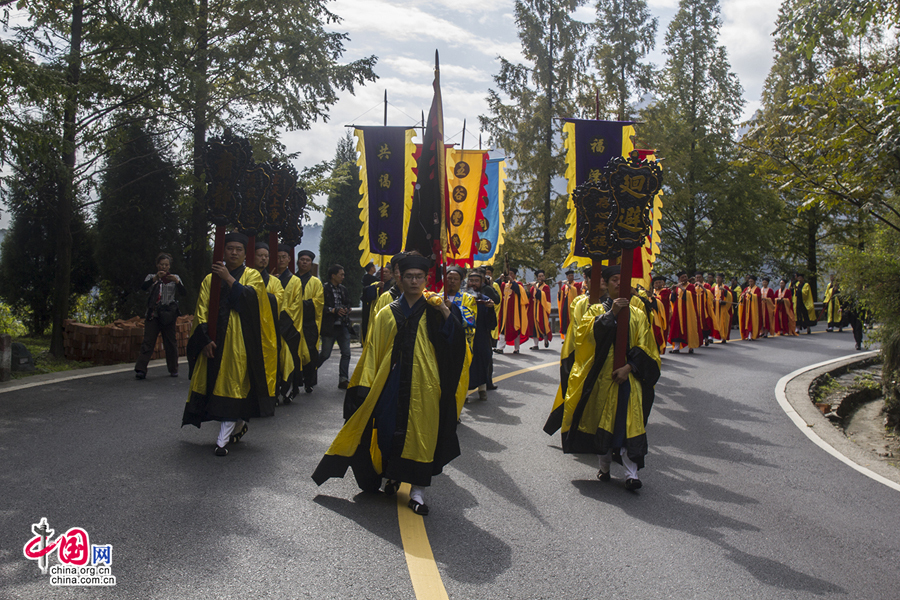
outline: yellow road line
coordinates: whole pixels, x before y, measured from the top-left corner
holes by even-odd
[[[423,517],[414,513],[408,506],[410,487],[409,483],[403,483],[397,493],[398,520],[404,552],[411,580],[417,600],[448,600],[448,596],[435,561],[427,535]],[[558,365],[559,360],[529,367],[499,376],[493,381],[500,381],[527,372]]]

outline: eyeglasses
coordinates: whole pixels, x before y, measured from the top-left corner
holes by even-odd
[[[426,275],[425,274],[421,274],[417,275],[408,274],[402,276],[402,279],[406,281],[420,281],[426,279]]]

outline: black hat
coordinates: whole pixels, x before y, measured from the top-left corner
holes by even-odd
[[[570,269],[566,271],[565,270],[565,275],[569,275],[570,274],[574,275],[574,270]]]
[[[667,279],[663,276],[661,275],[657,275],[652,278],[652,282],[658,281],[662,281],[665,282],[666,280]]]
[[[449,265],[445,268],[447,273],[455,272],[459,275],[461,279],[464,279],[466,275],[465,269],[457,265]]]
[[[392,267],[398,267],[401,260],[408,255],[408,252],[400,252],[396,254],[391,258],[390,263]]]
[[[682,271],[677,272],[676,276],[680,278],[682,276],[687,276],[687,272],[682,270]]]
[[[485,274],[483,268],[473,268],[475,269],[471,269],[468,273],[468,277],[475,276],[482,278],[484,278]]]
[[[250,239],[245,235],[238,232],[233,232],[225,235],[224,238],[224,244],[226,245],[231,242],[238,242],[244,246],[245,252]]]
[[[490,271],[489,272],[493,273],[494,271],[494,270],[493,266],[489,265],[488,265],[484,267],[484,271],[486,272]]]
[[[259,241],[255,243],[255,250],[264,249],[268,251],[269,251],[269,245],[265,242],[263,242]]]
[[[590,264],[582,269],[582,275],[589,278],[591,277],[592,267]]]
[[[602,270],[601,276],[604,281],[609,281],[613,275],[621,274],[621,265],[612,265],[610,266],[605,266]]]
[[[545,274],[545,272],[543,269],[539,269],[534,272],[535,277],[536,276],[540,274]]]
[[[307,256],[312,260],[316,259],[316,254],[313,252],[309,250],[300,250],[297,254],[297,258],[301,257],[302,256]]]
[[[419,269],[427,273],[431,267],[431,261],[430,259],[418,254],[414,254],[410,255],[408,254],[402,257],[398,262],[398,268],[401,273],[411,269]]]
[[[294,251],[294,247],[286,244],[279,244],[278,247],[278,252],[284,252],[288,254],[290,256],[292,256]]]

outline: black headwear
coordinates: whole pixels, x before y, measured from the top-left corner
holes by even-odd
[[[665,282],[666,280],[666,278],[665,277],[661,275],[657,275],[652,278],[652,282],[654,282],[658,280],[661,281]]]
[[[458,273],[461,279],[465,279],[465,269],[457,265],[450,265],[446,267],[447,273],[453,272]]]
[[[545,274],[545,272],[543,269],[539,269],[534,272],[535,277],[540,274]]]
[[[250,239],[245,235],[238,232],[232,232],[224,235],[224,244],[226,245],[231,242],[238,242],[244,246],[245,252]]]
[[[297,254],[297,258],[301,257],[302,256],[308,256],[311,260],[315,260],[316,256],[317,255],[313,252],[309,250],[300,250]]]
[[[589,278],[591,277],[592,267],[589,265],[582,269],[582,275],[585,277]]]
[[[423,256],[416,254],[412,255],[406,255],[399,259],[398,263],[398,267],[401,274],[410,269],[419,269],[427,273],[431,267],[431,260]]]
[[[680,271],[675,275],[680,278],[682,276],[687,276],[687,272],[685,271]]]
[[[395,254],[391,259],[390,264],[392,268],[397,267],[402,259],[408,255],[406,251]]]
[[[570,274],[574,275],[574,270],[570,269],[566,271],[565,270],[565,275],[569,275]]]
[[[603,280],[608,282],[613,275],[621,274],[621,266],[619,265],[605,266],[602,271],[601,276]]]
[[[264,242],[259,241],[255,243],[255,250],[264,249],[268,251],[269,251],[269,246],[268,244]]]
[[[278,247],[278,252],[284,252],[291,256],[293,255],[294,248],[292,246],[285,244],[279,244]]]

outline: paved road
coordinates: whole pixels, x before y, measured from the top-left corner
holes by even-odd
[[[810,598],[895,599],[900,581],[900,494],[847,467],[811,443],[787,418],[775,401],[774,386],[782,375],[804,366],[853,352],[849,332],[719,345],[688,355],[666,356],[648,431],[650,450],[640,493],[627,493],[616,464],[611,484],[596,481],[596,459],[562,455],[558,440],[541,432],[555,389],[556,367],[538,367],[556,360],[557,349],[497,358],[497,375],[535,366],[540,368],[505,379],[487,402],[467,405],[459,432],[463,453],[436,481],[426,498],[433,511],[424,521],[443,586],[451,599],[666,598]],[[216,427],[178,429],[188,381],[164,377],[165,368],[154,367],[146,381],[136,383],[128,373],[99,376],[0,394],[0,598],[268,598],[415,599],[393,499],[358,493],[351,476],[316,487],[309,476],[342,422],[335,359],[324,367],[315,393],[265,419],[254,420],[245,439],[226,459],[212,455]],[[59,533],[78,525],[89,532],[91,544],[113,544],[114,588],[55,588],[21,552],[41,516]]]

